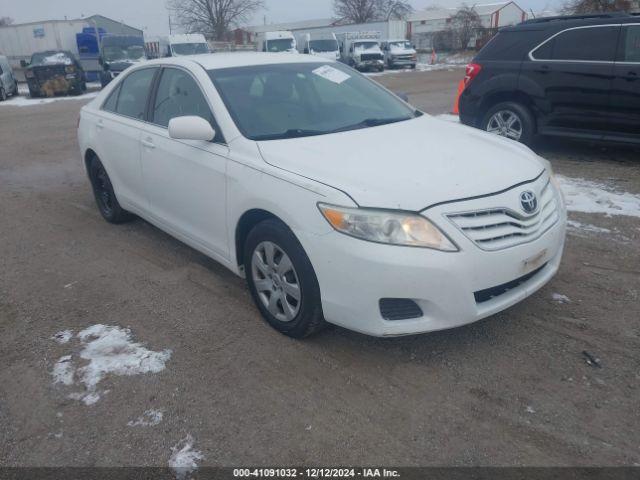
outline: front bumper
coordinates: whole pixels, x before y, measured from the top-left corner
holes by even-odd
[[[359,61],[355,63],[356,68],[359,69],[365,70],[366,69],[372,69],[370,68],[376,69],[383,68],[384,66],[384,61],[382,60],[367,60],[363,61]]]
[[[408,66],[415,67],[417,61],[413,59],[407,58],[390,58],[389,60],[389,64],[394,67]]]
[[[424,215],[436,222],[459,247],[460,252],[443,252],[429,249],[384,245],[363,241],[335,232],[320,236],[308,235],[296,231],[313,264],[320,286],[324,316],[328,322],[373,336],[395,336],[421,333],[452,328],[474,322],[503,310],[523,300],[547,283],[556,274],[561,261],[565,236],[566,211],[561,201],[559,220],[535,240],[498,251],[482,250],[436,211],[428,211]],[[385,320],[381,315],[379,301],[384,298],[412,299],[423,312],[422,317],[404,320]],[[537,272],[531,278],[505,292],[485,301],[476,301],[475,294],[519,279],[532,272]]]

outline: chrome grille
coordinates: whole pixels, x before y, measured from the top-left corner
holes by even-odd
[[[511,247],[537,239],[559,221],[558,205],[556,196],[549,181],[538,195],[540,208],[532,215],[524,215],[510,208],[497,208],[460,213],[448,214],[447,216],[467,237],[482,249],[492,251]]]

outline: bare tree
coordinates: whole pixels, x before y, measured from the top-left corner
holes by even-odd
[[[448,30],[451,32],[451,38],[455,48],[467,49],[471,40],[477,35],[481,33],[483,29],[482,22],[479,16],[472,6],[463,5],[449,20]]]
[[[378,15],[379,19],[389,20],[392,19],[403,19],[413,12],[413,8],[409,2],[404,0],[378,0]]]
[[[599,13],[619,11],[626,11],[631,10],[632,4],[630,0],[568,0],[563,7],[563,13],[570,14],[578,14]]]
[[[334,11],[336,16],[341,20],[356,23],[365,23],[378,20],[400,19],[405,17],[413,10],[410,4],[407,0],[334,0]]]
[[[264,7],[264,0],[168,0],[167,7],[174,15],[178,24],[182,26],[188,33],[200,33],[219,41],[225,40],[232,26],[236,26],[248,20],[256,10]]]
[[[0,27],[3,26],[7,26],[13,24],[14,20],[10,17],[4,16],[5,17],[0,17]]]

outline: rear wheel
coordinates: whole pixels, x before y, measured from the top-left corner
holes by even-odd
[[[295,236],[285,224],[275,218],[258,223],[248,235],[244,252],[246,278],[251,294],[262,315],[271,326],[280,332],[294,338],[304,338],[322,329],[325,325],[320,298],[320,291],[314,270],[304,250]]]
[[[102,163],[97,157],[93,157],[90,161],[89,166],[89,176],[97,205],[104,219],[110,223],[118,224],[132,220],[134,217],[131,213],[123,209],[118,202],[109,177]]]
[[[525,106],[515,102],[503,102],[497,104],[487,111],[482,121],[481,126],[485,131],[517,141],[527,145],[532,143],[535,133],[535,124],[533,116]]]

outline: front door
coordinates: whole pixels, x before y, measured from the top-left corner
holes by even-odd
[[[209,105],[196,80],[185,70],[178,68],[164,68],[158,84],[156,96],[151,106],[149,120],[142,133],[141,139],[143,176],[150,214],[160,223],[214,254],[229,258],[229,249],[226,225],[226,168],[228,147],[222,143],[219,130],[213,142],[178,140],[170,138],[167,129],[170,119],[181,116],[194,115],[207,119],[215,128],[215,121]]]

